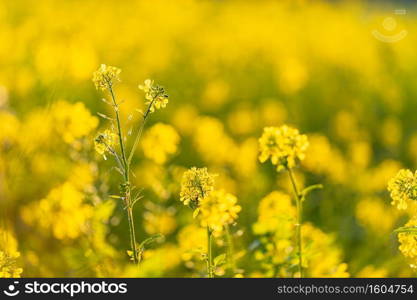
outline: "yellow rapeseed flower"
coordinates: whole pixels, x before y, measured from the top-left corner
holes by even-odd
[[[117,139],[117,135],[110,130],[109,131],[108,129],[103,132],[99,133],[95,139],[94,143],[95,145],[95,149],[99,154],[104,156],[105,158],[105,153],[111,150],[116,143]]]
[[[402,232],[398,234],[398,240],[400,244],[399,249],[404,256],[413,260],[413,263],[416,264],[417,262],[417,239],[415,233],[407,232]],[[417,227],[417,218],[415,217],[405,224],[405,227]]]
[[[292,168],[296,166],[297,162],[304,159],[306,150],[309,144],[306,135],[301,135],[297,129],[284,125],[280,127],[265,127],[263,133],[259,140],[260,152],[259,161],[264,162],[270,158],[273,165],[277,165],[277,171],[280,171],[286,168]]]
[[[145,95],[145,99],[147,100],[145,104],[150,106],[149,108],[150,112],[154,112],[156,108],[157,109],[165,108],[168,102],[168,96],[165,92],[164,88],[160,86],[156,85],[154,85],[154,81],[149,79],[145,80],[143,85],[139,85],[138,88],[144,91]]]
[[[17,266],[17,262],[16,259],[20,256],[19,252],[8,253],[3,251],[0,251],[0,278],[20,278],[21,272],[22,274],[23,269]]]
[[[238,213],[241,211],[241,207],[237,203],[237,198],[233,195],[226,192],[222,190],[216,190],[211,193],[207,196],[202,199],[200,207],[200,214],[201,226],[205,227],[209,227],[213,231],[218,233],[223,231],[225,225],[233,224],[238,217]]]
[[[392,199],[391,205],[396,205],[398,209],[406,209],[412,200],[417,200],[417,174],[407,169],[402,169],[388,182],[388,190]]]
[[[0,278],[19,278],[23,270],[18,264],[18,258],[20,257],[20,253],[17,250],[18,246],[17,241],[12,232],[4,228],[0,227]]]
[[[120,81],[119,74],[121,73],[121,69],[112,66],[108,66],[104,64],[101,64],[98,70],[93,73],[93,76],[92,80],[95,85],[96,89],[99,90],[97,89],[105,90],[112,86],[114,82],[119,81]]]
[[[187,171],[183,175],[181,185],[180,199],[184,204],[190,206],[193,210],[200,206],[201,201],[213,191],[214,187],[214,177],[215,175],[208,173],[207,168],[199,168],[193,167]]]
[[[390,207],[377,197],[365,197],[359,201],[356,207],[356,217],[361,224],[361,225],[370,230],[373,234],[378,235],[384,235],[391,231],[395,222],[397,218],[398,212],[394,208]]]

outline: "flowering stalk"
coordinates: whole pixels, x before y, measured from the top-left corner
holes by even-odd
[[[288,167],[287,169],[292,186],[294,194],[296,200],[297,216],[297,223],[295,224],[296,228],[296,236],[298,248],[298,254],[299,258],[298,267],[301,279],[303,276],[303,266],[302,253],[303,249],[302,244],[302,203],[303,197],[299,192],[292,170]]]
[[[113,85],[116,81],[120,81],[119,76],[121,70],[111,66],[101,65],[99,69],[93,74],[93,81],[97,89],[108,91],[111,97],[112,103],[110,103],[115,111],[117,132],[118,141],[120,149],[120,156],[112,147],[115,142],[113,136],[115,135],[109,129],[99,135],[95,140],[95,147],[97,151],[105,157],[105,152],[110,152],[116,159],[120,172],[123,177],[123,181],[120,185],[121,194],[120,198],[123,199],[127,212],[131,249],[128,253],[134,263],[137,264],[140,260],[141,246],[138,247],[136,241],[136,235],[133,211],[133,207],[136,202],[141,199],[139,194],[132,197],[132,187],[130,181],[130,167],[132,159],[149,114],[157,109],[165,107],[168,102],[168,98],[163,88],[159,86],[155,86],[151,80],[146,80],[144,85],[138,87],[144,91],[148,106],[143,118],[142,122],[132,148],[128,157],[127,156],[125,144],[120,121],[119,106],[114,92]]]
[[[126,157],[125,148],[120,121],[119,111],[119,107],[112,87],[112,83],[108,81],[108,89],[111,96],[116,117],[117,129],[118,134],[122,160],[123,166],[123,171],[124,181],[121,186],[124,194],[122,197],[124,199],[127,212],[130,238],[132,255],[133,255],[133,262],[136,264],[138,261],[138,253],[136,245],[136,240],[135,227],[133,215],[133,204],[131,198],[130,173],[129,171],[130,167],[130,162],[127,161]]]
[[[302,228],[302,204],[307,194],[314,190],[322,187],[322,185],[312,185],[304,189],[300,192],[293,174],[292,170],[299,162],[305,158],[305,153],[309,143],[306,135],[300,134],[298,130],[286,125],[279,127],[265,127],[262,135],[259,140],[260,151],[259,160],[262,162],[266,162],[269,158],[278,172],[286,170],[288,172],[295,198],[297,211],[296,215],[296,237],[298,249],[298,255],[299,259],[298,266],[300,277],[303,277],[303,265]]]
[[[405,225],[394,230],[397,235],[400,251],[410,262],[410,266],[415,266],[417,261],[417,256],[416,252],[417,244],[417,216],[415,213],[415,202],[417,199],[417,171],[412,171],[408,169],[401,169],[388,183],[388,190],[392,199],[391,204],[397,207],[398,210],[409,210],[413,215],[409,221]]]

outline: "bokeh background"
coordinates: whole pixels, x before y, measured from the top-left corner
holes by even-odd
[[[402,166],[414,169],[417,163],[417,46],[415,8],[410,2],[318,1],[204,1],[192,0],[170,1],[2,1],[0,6],[0,250],[4,253],[21,253],[12,263],[23,269],[21,276],[146,276],[204,276],[204,263],[188,251],[204,239],[191,216],[192,212],[179,202],[179,188],[182,172],[192,166],[206,167],[218,175],[216,185],[237,196],[243,209],[233,230],[236,250],[239,254],[237,264],[243,276],[272,276],[260,252],[260,241],[252,226],[257,222],[259,201],[274,190],[285,192],[289,188],[286,174],[277,174],[273,167],[259,164],[257,140],[265,126],[293,125],[309,136],[310,145],[306,158],[297,170],[297,179],[305,185],[322,182],[324,189],[313,193],[305,203],[304,220],[319,231],[306,230],[306,234],[326,241],[318,249],[320,257],[333,256],[332,262],[318,260],[316,276],[415,276],[410,264],[400,253],[393,229],[404,224],[411,213],[401,213],[391,206],[386,184]],[[135,184],[143,189],[144,198],[135,206],[135,220],[140,240],[159,232],[166,237],[149,246],[139,269],[131,265],[126,254],[129,238],[123,204],[109,196],[117,194],[119,175],[112,168],[112,162],[94,153],[94,136],[109,123],[96,113],[112,114],[101,98],[105,95],[95,89],[90,77],[101,63],[120,67],[122,82],[115,88],[122,105],[123,126],[126,133],[137,123],[145,102],[137,85],[149,77],[164,86],[171,98],[167,108],[152,115],[147,131],[157,123],[166,124],[158,137],[143,143],[134,159]],[[157,155],[166,140],[175,145],[173,155]],[[328,270],[346,263],[343,274],[320,271],[325,263]],[[224,246],[220,237],[216,252],[221,253]]]

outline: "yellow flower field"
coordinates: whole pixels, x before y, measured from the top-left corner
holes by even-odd
[[[181,0],[177,1],[20,0],[0,2],[0,205],[0,277],[415,277],[417,264],[417,83],[417,19],[409,2],[370,3],[366,1],[244,1]]]

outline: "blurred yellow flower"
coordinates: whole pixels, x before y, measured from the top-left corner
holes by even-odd
[[[33,225],[38,224],[40,228],[48,232],[52,232],[53,236],[58,239],[75,239],[86,230],[87,220],[93,215],[93,206],[84,203],[84,194],[77,189],[72,183],[67,182],[53,189],[52,189],[46,197],[38,202],[30,204],[22,209],[22,219],[28,224]]]
[[[397,214],[394,208],[390,207],[385,207],[387,206],[381,199],[372,197],[360,200],[356,207],[356,216],[361,224],[371,231],[373,233],[379,235],[385,235],[390,234],[391,229],[392,230],[397,217]]]
[[[336,277],[349,277],[350,275],[347,270],[348,266],[347,264],[342,262],[342,253],[335,243],[335,240],[333,235],[325,233],[311,224],[307,223],[303,225],[303,241],[304,245],[310,245],[304,249],[304,256],[307,269],[306,273],[311,277],[323,277],[327,278]],[[325,256],[320,254],[325,253]]]
[[[73,144],[76,140],[89,135],[98,125],[98,118],[91,115],[90,111],[85,106],[81,101],[73,104],[62,100],[54,103],[51,110],[53,128],[63,139],[67,144]]]
[[[148,210],[144,213],[144,227],[146,232],[151,235],[156,234],[161,234],[165,236],[170,234],[177,228],[177,223],[173,209],[165,209],[161,207],[157,206],[152,206],[152,209]]]
[[[141,269],[131,265],[132,273],[131,277],[135,276],[147,278],[157,277],[157,278],[162,276],[171,270],[178,266],[181,261],[180,250],[174,245],[170,244],[166,244],[156,249],[149,249],[144,252],[143,259],[141,263]]]
[[[369,266],[366,266],[357,273],[355,277],[362,278],[386,278],[388,275],[388,270],[383,268],[378,268],[372,265],[367,265]]]
[[[259,161],[264,162],[270,158],[273,165],[277,165],[277,171],[280,171],[286,168],[292,168],[296,166],[297,162],[304,159],[306,150],[309,144],[306,135],[301,135],[297,129],[284,125],[280,127],[265,127],[263,133],[259,140],[260,152]]]
[[[241,211],[241,207],[237,203],[237,198],[233,195],[226,192],[222,190],[215,190],[202,199],[199,207],[200,211],[199,218],[200,218],[201,226],[209,228],[216,233],[222,232],[225,226],[229,225],[234,223],[238,217],[238,213]]]
[[[149,129],[144,136],[142,142],[142,146],[145,156],[150,159],[159,164],[164,164],[167,160],[170,155],[176,153],[180,139],[180,137],[175,129],[170,125],[165,124],[161,123],[157,123],[150,128]]]
[[[206,229],[203,228],[194,224],[190,224],[183,227],[179,232],[177,237],[182,258],[185,261],[189,261],[193,259],[193,258],[201,260],[203,254],[207,253],[207,236]]]
[[[195,128],[193,136],[193,142],[202,157],[206,162],[218,165],[223,164],[227,164],[235,160],[237,148],[235,142],[227,133],[222,122],[218,118],[204,116],[194,120],[194,124],[199,124]]]
[[[273,191],[262,199],[259,203],[258,210],[258,220],[253,226],[254,233],[260,235],[269,233],[273,233],[277,234],[281,237],[288,237],[290,233],[293,229],[296,218],[296,209],[292,203],[289,195],[279,191]]]
[[[0,110],[0,147],[2,147],[6,145],[12,145],[18,138],[18,133],[20,125],[19,121],[15,115],[7,111]]]
[[[321,174],[328,176],[332,181],[339,183],[343,182],[347,176],[347,163],[339,150],[331,144],[327,137],[319,134],[308,135],[309,145],[308,150],[309,154],[302,163],[305,168],[310,171],[314,173]],[[330,160],[333,163],[329,163]]]

